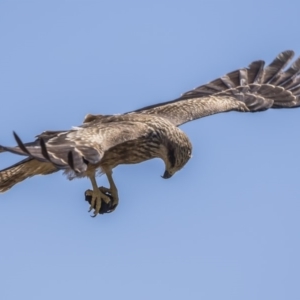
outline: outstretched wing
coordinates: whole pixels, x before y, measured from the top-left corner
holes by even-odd
[[[47,131],[38,136],[34,142],[24,144],[18,136],[14,133],[18,146],[16,147],[10,147],[0,146],[0,151],[8,151],[17,154],[28,156],[42,162],[50,163],[58,169],[66,169],[70,168],[77,172],[82,172],[86,171],[88,163],[95,164],[99,163],[106,151],[115,146],[131,140],[135,140],[152,132],[153,128],[144,121],[151,117],[146,115],[136,116],[124,116],[108,116],[104,122],[100,122],[96,119],[73,129],[69,131]]]
[[[32,158],[27,158],[7,168],[0,171],[0,193],[8,190],[18,183],[26,179],[36,175],[48,175],[59,170],[52,164],[47,162],[42,162]]]
[[[264,68],[264,61],[254,61],[246,68],[234,71],[207,84],[198,87],[185,93],[179,98],[172,101],[157,104],[145,107],[129,113],[141,113],[162,116],[178,126],[189,121],[217,113],[235,110],[236,111],[248,111],[253,112],[262,111],[271,108],[290,108],[300,106],[300,57],[296,59],[288,69],[284,71],[285,67],[294,55],[293,51],[288,50],[280,53],[272,63]]]

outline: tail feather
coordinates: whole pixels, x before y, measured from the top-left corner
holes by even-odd
[[[83,139],[80,135],[76,136],[77,130],[72,130],[68,131],[46,131],[39,135],[35,141],[27,143],[23,143],[19,137],[14,131],[13,134],[18,146],[14,147],[9,147],[0,145],[0,153],[7,151],[15,154],[27,156],[41,163],[52,164],[56,169],[67,170],[71,168],[75,173],[82,173],[86,171],[88,163],[98,163],[103,155],[103,154],[97,147],[97,143],[90,144],[86,145],[85,137]],[[94,134],[92,129],[90,133]]]
[[[48,162],[42,162],[32,158],[27,158],[7,168],[0,171],[0,192],[5,192],[11,188],[16,184],[26,179],[38,174],[43,175],[50,174],[59,170],[52,164]]]

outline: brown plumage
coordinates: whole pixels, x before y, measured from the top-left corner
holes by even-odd
[[[39,174],[46,175],[63,169],[69,178],[88,176],[91,179],[93,190],[88,190],[85,195],[91,199],[91,209],[95,209],[95,215],[113,210],[118,203],[118,193],[112,177],[112,169],[121,164],[133,164],[157,157],[162,159],[166,167],[163,178],[169,178],[186,164],[191,156],[192,146],[188,138],[178,127],[187,122],[213,114],[230,111],[251,112],[263,111],[272,108],[292,108],[300,106],[300,57],[288,69],[284,69],[293,56],[293,51],[284,51],[278,55],[272,63],[264,68],[264,61],[256,61],[251,63],[249,67],[232,72],[207,84],[185,93],[175,100],[145,107],[137,110],[120,115],[87,115],[82,125],[67,131],[47,131],[40,134],[34,142],[25,143],[15,134],[18,147],[10,147],[0,146],[0,152],[8,151],[13,153],[27,156],[28,158],[0,172],[0,192],[5,192],[15,184],[29,177]],[[106,174],[110,185],[109,189],[102,187],[98,189],[94,175],[99,171]],[[107,204],[104,209],[100,207],[103,201]]]

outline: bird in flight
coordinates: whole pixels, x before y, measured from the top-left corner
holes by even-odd
[[[161,158],[166,166],[162,177],[166,179],[171,177],[185,165],[191,157],[192,145],[188,137],[178,126],[190,121],[218,113],[231,111],[248,112],[257,112],[266,110],[270,108],[292,108],[300,106],[300,56],[287,69],[286,67],[295,54],[289,50],[281,53],[266,68],[264,60],[253,61],[248,67],[231,72],[217,79],[183,94],[175,100],[148,106],[137,110],[117,115],[87,115],[81,125],[70,130],[54,131],[46,131],[38,135],[33,142],[23,143],[19,136],[14,132],[17,147],[0,146],[0,152],[7,152],[27,156],[24,160],[0,171],[0,192],[5,192],[17,183],[38,174],[45,175],[63,170],[69,179],[84,177],[89,177],[93,188],[85,192],[86,198],[90,203],[90,211],[94,209],[94,217],[99,213],[108,213],[115,209],[119,202],[118,191],[112,176],[112,169],[121,164],[135,164],[154,158]],[[110,187],[98,187],[95,177],[100,174],[106,174]]]

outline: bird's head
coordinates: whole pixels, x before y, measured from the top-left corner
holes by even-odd
[[[170,178],[178,171],[184,167],[184,166],[188,161],[191,157],[192,150],[192,146],[189,140],[187,139],[184,143],[179,146],[180,145],[171,145],[171,144],[167,146],[167,154],[165,158],[164,157],[165,167],[165,171],[162,177],[162,178],[166,179]]]

